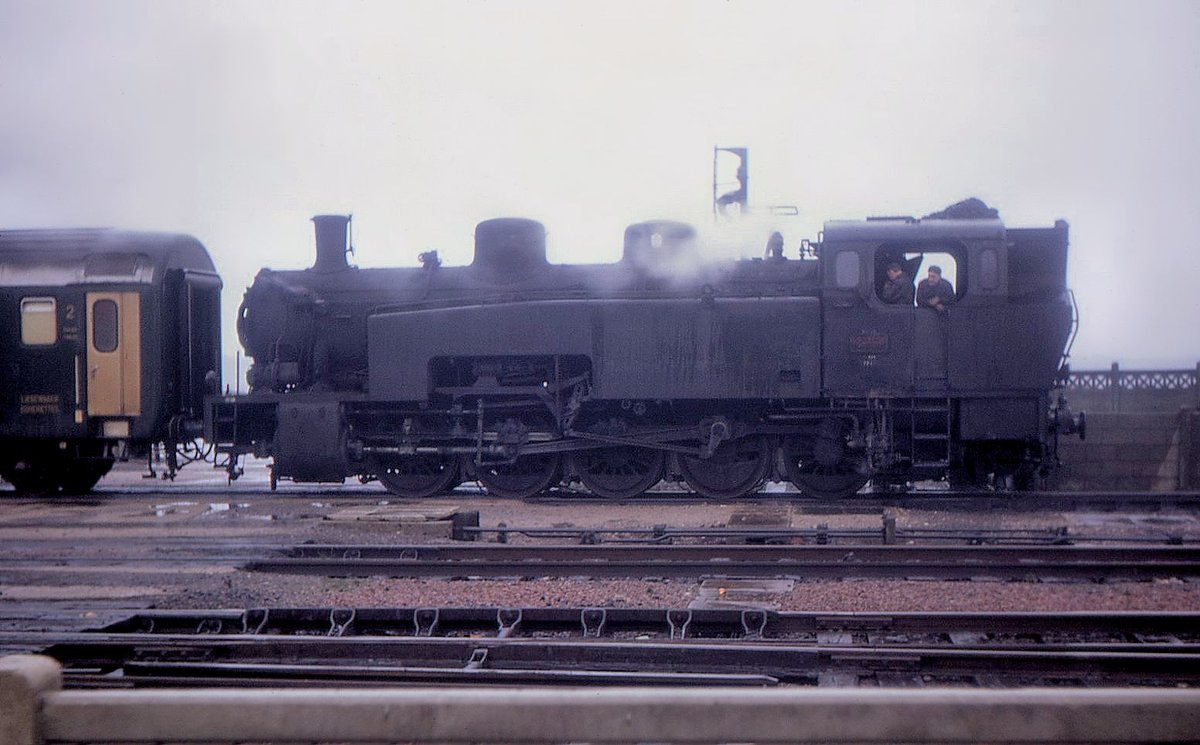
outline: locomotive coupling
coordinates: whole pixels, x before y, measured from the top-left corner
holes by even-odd
[[[1073,413],[1068,402],[1060,395],[1051,411],[1050,424],[1050,434],[1072,435],[1077,434],[1081,440],[1086,440],[1087,420],[1085,412]]]

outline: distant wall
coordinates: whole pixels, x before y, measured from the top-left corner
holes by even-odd
[[[1082,442],[1075,436],[1061,437],[1059,445],[1059,458],[1062,464],[1057,479],[1058,488],[1080,490],[1143,490],[1164,491],[1200,489],[1200,365],[1191,370],[1122,370],[1115,362],[1109,370],[1072,372],[1062,392],[1074,413],[1085,412],[1087,416],[1087,440]]]
[[[1062,463],[1057,476],[1058,488],[1073,490],[1116,490],[1169,491],[1200,488],[1200,410],[1189,408],[1170,413],[1088,413],[1087,440],[1082,442],[1075,436],[1060,438],[1059,459]]]

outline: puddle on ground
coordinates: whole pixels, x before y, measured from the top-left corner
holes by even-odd
[[[156,517],[163,517],[177,513],[187,508],[195,506],[195,502],[176,502],[159,505],[155,505],[153,509]]]
[[[234,509],[239,509],[249,507],[249,503],[209,503],[207,509],[202,515],[208,515],[228,512]]]

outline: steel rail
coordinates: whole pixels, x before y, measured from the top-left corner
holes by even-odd
[[[94,667],[122,655],[141,661],[152,659],[171,661],[253,660],[280,663],[290,660],[415,660],[469,657],[476,651],[503,648],[513,659],[544,654],[561,662],[574,655],[588,655],[618,663],[626,653],[635,659],[645,649],[657,654],[684,648],[709,651],[716,657],[731,649],[750,650],[768,655],[767,647],[777,650],[831,651],[866,650],[883,654],[929,651],[1114,655],[1180,655],[1193,658],[1200,654],[1200,642],[1174,643],[1163,641],[1093,641],[1080,634],[1075,641],[1033,642],[1002,635],[994,638],[959,641],[933,634],[905,640],[837,634],[819,636],[816,640],[749,637],[715,638],[695,637],[671,639],[665,635],[628,638],[624,635],[595,638],[528,635],[517,637],[448,636],[306,635],[280,636],[256,634],[160,634],[73,632],[2,632],[0,643],[41,650],[65,663]]]
[[[825,525],[800,528],[764,526],[760,527],[677,527],[666,525],[647,527],[550,527],[501,524],[495,527],[454,527],[454,540],[474,541],[489,537],[499,543],[508,543],[513,536],[542,540],[573,540],[583,545],[608,544],[673,544],[677,542],[716,541],[773,543],[898,545],[919,543],[983,545],[1042,546],[1106,543],[1133,545],[1200,545],[1200,538],[1162,531],[1157,534],[1095,534],[1073,533],[1065,526],[1041,528],[908,528],[888,523],[886,517],[881,527],[831,528]],[[190,556],[239,557],[246,561],[264,552],[288,550],[293,544],[286,541],[239,540],[201,536],[153,536],[155,550],[167,557],[173,552]],[[57,559],[93,551],[97,547],[120,547],[130,545],[130,536],[89,536],[84,543],[77,537],[34,537],[6,539],[7,554],[0,556],[0,564],[31,561],[44,557],[43,552],[53,548]],[[11,526],[0,526],[0,535],[12,530]],[[120,560],[120,556],[109,552],[107,556]]]
[[[1083,543],[1167,544],[1171,545],[1200,544],[1200,537],[1185,537],[1181,534],[1162,531],[1157,535],[1095,535],[1072,533],[1066,526],[1042,528],[999,528],[977,527],[949,528],[912,528],[899,526],[885,513],[880,528],[831,528],[824,524],[811,528],[777,527],[772,526],[687,528],[662,525],[647,528],[563,527],[523,526],[502,524],[495,527],[461,527],[458,532],[468,541],[492,535],[498,543],[506,543],[515,535],[537,539],[577,539],[581,544],[618,543],[667,544],[686,539],[713,539],[784,543],[798,540],[818,544],[851,543],[910,544],[918,542],[933,543],[965,543],[973,545],[1065,545]]]
[[[358,637],[354,638],[243,636],[221,637],[153,637],[143,640],[134,635],[55,644],[43,651],[62,662],[78,686],[99,678],[138,684],[181,676],[189,681],[220,679],[240,683],[278,680],[391,684],[519,683],[612,685],[648,684],[703,685],[734,683],[743,685],[812,684],[827,674],[868,678],[881,675],[918,676],[940,681],[982,676],[1015,684],[1041,684],[1061,680],[1172,685],[1200,683],[1200,657],[1193,644],[1176,651],[1173,645],[1124,645],[1120,647],[1058,646],[1032,649],[1003,647],[827,645],[701,640],[661,641]]]
[[[330,576],[455,577],[496,578],[521,577],[661,577],[684,578],[716,577],[841,578],[922,578],[953,579],[993,578],[1015,580],[1054,578],[1081,580],[1138,579],[1200,576],[1200,548],[1171,546],[965,546],[889,546],[867,545],[811,546],[639,545],[593,546],[454,545],[364,546],[298,546],[285,556],[252,561],[244,565],[245,570]]]
[[[1091,509],[1123,509],[1133,507],[1144,509],[1200,509],[1200,491],[1166,492],[1134,491],[1094,491],[1086,492],[1044,491],[1010,492],[979,489],[935,489],[911,488],[897,491],[865,491],[851,497],[830,500],[809,497],[793,491],[763,491],[739,497],[734,503],[786,502],[806,511],[837,513],[873,512],[892,507],[915,509],[1014,511],[1040,512]],[[529,503],[550,504],[726,504],[729,500],[712,500],[688,491],[652,490],[634,498],[614,501],[571,490],[553,490],[524,500]]]
[[[921,564],[927,561],[986,562],[996,560],[1014,562],[1023,559],[1028,563],[1102,561],[1155,562],[1190,562],[1200,560],[1200,547],[1176,546],[891,546],[865,545],[828,546],[812,545],[738,545],[720,544],[591,546],[587,545],[528,545],[467,543],[412,544],[297,544],[288,549],[287,556],[296,558],[409,559],[452,561],[473,560],[531,561],[567,560],[583,562],[622,559],[713,561],[836,561],[841,563],[860,561],[908,561]]]
[[[715,685],[748,686],[835,684],[913,685],[927,683],[988,686],[1085,684],[1200,685],[1200,613],[778,613],[748,609],[494,608],[343,608],[146,611],[94,632],[0,632],[0,647],[45,653],[61,662],[71,687],[386,685],[538,684],[543,685]]]
[[[785,501],[813,509],[823,508],[833,510],[879,509],[889,506],[948,509],[952,507],[1039,511],[1136,505],[1154,508],[1200,508],[1200,491],[1163,492],[1106,490],[1102,491],[1043,491],[1009,492],[980,489],[952,489],[910,488],[896,491],[866,491],[845,499],[825,500],[811,498],[794,491],[760,491],[739,498],[734,502]],[[248,496],[257,495],[276,499],[351,496],[371,497],[388,493],[380,487],[356,483],[320,486],[280,483],[276,492],[271,492],[267,483],[244,481],[231,484],[179,484],[171,493],[193,495]],[[530,503],[601,504],[724,503],[728,500],[712,500],[685,490],[653,489],[638,497],[615,501],[568,489],[551,489],[539,495],[518,501]],[[89,502],[109,496],[163,494],[162,486],[122,485],[100,483]],[[465,485],[440,497],[446,499],[476,497],[499,501],[515,501],[487,495],[481,488]],[[46,501],[39,498],[9,496],[8,501],[14,504],[36,504]],[[55,498],[54,503],[59,505],[80,503],[78,499]]]
[[[1200,641],[1200,612],[1157,611],[1067,612],[909,612],[890,613],[769,611],[760,609],[702,609],[595,607],[447,607],[327,608],[267,608],[200,610],[144,610],[98,630],[105,633],[170,634],[260,634],[318,636],[523,636],[589,637],[752,638],[790,641],[852,636],[887,643],[907,643],[909,639],[938,636],[954,642],[953,635],[970,634],[1028,639],[1051,639],[1064,635],[1094,640],[1153,640],[1170,644]]]

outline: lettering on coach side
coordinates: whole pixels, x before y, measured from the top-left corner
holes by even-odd
[[[67,304],[63,306],[61,322],[60,335],[63,341],[70,342],[78,342],[81,338],[81,325],[79,321],[79,315],[74,304]]]
[[[21,394],[19,401],[19,415],[43,415],[48,414],[52,415],[59,414],[61,410],[61,396],[54,394]]]

